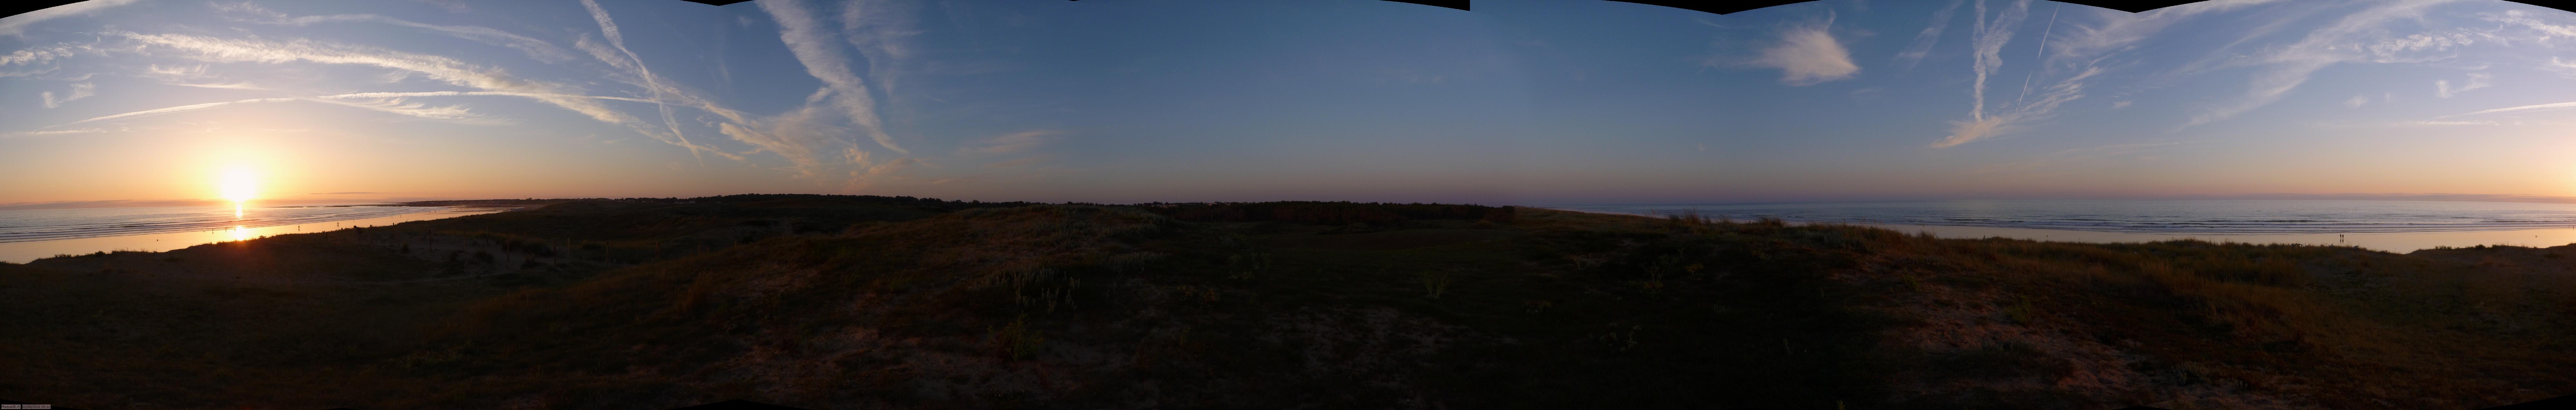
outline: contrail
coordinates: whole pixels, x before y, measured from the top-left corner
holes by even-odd
[[[2045,63],[2044,58],[2046,43],[2053,30],[2053,24],[2058,12],[2062,7],[2064,3],[2057,3],[2060,5],[2053,7],[2050,22],[2044,30],[2038,44],[2038,49],[2035,53],[2035,62],[2033,71],[2026,76],[2020,96],[2017,96],[2016,105],[2024,104],[2028,92],[2030,80],[2038,72],[2044,69]]]
[[[533,93],[481,91],[436,91],[434,92],[375,92],[342,94],[318,96],[312,98],[386,98],[440,96],[494,96],[543,97],[580,98],[601,99],[640,102],[657,102],[653,100],[623,97]]]
[[[511,92],[475,91],[471,92],[451,91],[439,91],[435,92],[380,92],[354,93],[318,96],[302,98],[292,97],[251,99],[188,105],[110,115],[69,122],[60,125],[67,125],[100,121],[140,117],[222,107],[232,105],[254,103],[305,101],[307,98],[316,99],[371,98],[391,98],[437,96],[509,96],[539,98],[553,97],[558,98],[583,98],[646,102],[653,102],[649,100],[621,97]]]
[[[265,98],[189,105],[111,115],[81,120],[63,124],[66,125],[116,119],[129,118],[213,108],[229,105],[248,103],[297,101],[297,98]]]
[[[623,44],[621,33],[605,10],[593,0],[581,0],[583,5],[601,27],[603,35],[614,47],[625,55],[652,94],[663,121],[675,137],[685,144],[687,141],[673,118],[674,114],[667,104],[662,102],[662,90],[641,59]],[[704,167],[704,160],[698,149],[692,145],[691,154]]]

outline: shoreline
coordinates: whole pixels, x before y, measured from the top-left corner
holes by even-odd
[[[2576,228],[2340,233],[2171,234],[2111,232],[2053,229],[1944,225],[1926,225],[1823,221],[1783,220],[1791,225],[1844,225],[1874,227],[1908,233],[1928,232],[1936,237],[1950,239],[2004,238],[2043,241],[2088,243],[2136,243],[2192,239],[2217,243],[2269,244],[2291,244],[2333,246],[2352,246],[2400,254],[2439,247],[2466,247],[2482,245],[2502,245],[2536,247],[2548,247],[2576,244]],[[1664,218],[1660,215],[1551,208],[1543,208],[1552,210]]]
[[[439,210],[358,219],[211,230],[0,243],[0,262],[24,264],[34,260],[65,254],[81,255],[102,252],[132,251],[159,252],[180,249],[198,245],[227,242],[288,234],[326,232],[350,227],[391,225],[406,222],[502,212],[517,209],[509,207],[446,207]]]

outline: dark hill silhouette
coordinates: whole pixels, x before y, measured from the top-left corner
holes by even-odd
[[[2573,389],[2576,291],[2565,249],[2486,247],[2394,254],[2345,247],[2228,245],[2186,241],[2123,245],[1939,239],[1869,228],[1587,214],[1533,208],[1329,202],[1140,205],[998,204],[900,197],[745,195],[703,198],[565,200],[518,211],[202,246],[167,252],[116,252],[0,265],[0,324],[0,396],[81,408],[682,408],[737,399],[792,408],[2053,408],[2480,408],[2559,396]]]

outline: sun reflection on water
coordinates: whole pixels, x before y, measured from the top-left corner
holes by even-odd
[[[234,241],[246,240],[250,238],[250,232],[243,226],[237,225],[229,230]]]

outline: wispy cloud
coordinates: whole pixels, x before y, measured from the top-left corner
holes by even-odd
[[[164,67],[157,64],[150,64],[144,69],[142,74],[148,76],[174,80],[190,80],[212,78],[213,76],[206,73],[207,66],[202,64],[182,67],[180,66]]]
[[[883,125],[876,112],[876,101],[867,84],[848,65],[849,58],[844,55],[834,35],[821,27],[822,23],[797,2],[773,0],[756,3],[781,26],[781,39],[810,75],[824,82],[827,93],[819,93],[841,110],[854,125],[881,146],[896,153],[910,153],[898,145],[883,129]]]
[[[377,92],[351,93],[317,96],[312,98],[336,99],[351,98],[391,98],[414,97],[459,96],[506,96],[536,98],[577,98],[600,99],[639,102],[652,102],[653,100],[626,97],[604,96],[595,96],[568,94],[551,94],[516,92],[482,91],[437,91],[433,92]]]
[[[210,62],[248,62],[272,64],[302,62],[375,66],[424,75],[432,79],[454,85],[489,90],[522,92],[538,94],[561,94],[549,92],[562,86],[515,78],[497,70],[475,66],[444,57],[406,53],[374,48],[299,39],[281,42],[265,41],[257,39],[225,39],[179,34],[144,34],[128,32],[112,32],[107,34],[129,38],[141,44],[187,52],[187,57]],[[614,112],[583,100],[556,99],[548,101],[604,121],[611,120]]]
[[[874,166],[870,155],[855,142],[844,137],[858,131],[833,124],[828,120],[838,109],[824,103],[831,92],[827,89],[819,89],[807,97],[799,108],[777,116],[739,119],[741,125],[719,124],[720,132],[763,151],[778,154],[795,165],[788,170],[796,171],[800,177],[816,178],[844,175],[835,168],[845,166],[862,169]],[[860,174],[847,174],[854,178],[864,177]]]
[[[576,47],[621,71],[608,73],[608,79],[647,90],[647,94],[654,95],[654,99],[639,99],[635,101],[654,102],[665,104],[676,104],[705,111],[738,123],[749,123],[748,114],[728,108],[677,82],[670,80],[643,68],[637,60],[629,59],[625,53],[617,50],[614,46],[593,41],[586,34],[576,40]]]
[[[140,111],[97,117],[70,122],[62,125],[67,125],[132,118],[206,109],[241,104],[273,102],[288,102],[301,100],[296,98],[263,98],[232,101],[195,104]]]
[[[2436,80],[2437,98],[2450,98],[2459,92],[2481,88],[2490,86],[2489,80],[2491,75],[2483,73],[2470,73],[2468,82],[2459,88],[2452,88],[2447,80]]]
[[[541,40],[486,27],[472,26],[452,26],[421,23],[372,14],[358,14],[294,16],[265,9],[248,2],[231,4],[217,4],[218,10],[254,15],[258,19],[244,19],[251,22],[265,24],[299,26],[328,22],[372,22],[431,30],[450,36],[488,44],[517,49],[537,60],[549,62],[563,62],[573,60],[572,56],[561,48]]]
[[[2103,73],[2104,69],[2097,67],[2088,67],[2082,72],[2042,89],[2039,99],[2020,104],[1991,115],[1985,115],[1966,122],[1955,122],[1951,135],[1931,145],[1934,148],[1945,148],[2024,130],[2029,123],[2050,117],[2054,111],[2065,103],[2082,98],[2086,80]],[[2115,104],[2115,108],[2126,105],[2124,101]]]
[[[156,64],[147,66],[139,75],[144,77],[159,79],[163,84],[192,87],[234,89],[266,89],[246,81],[218,82],[218,76],[207,73],[207,66],[202,64],[191,66],[181,66],[163,67]]]
[[[657,140],[690,149],[712,152],[738,160],[739,156],[688,142],[624,113],[611,109],[589,98],[568,97],[567,86],[518,78],[497,70],[464,63],[444,57],[399,52],[375,48],[299,39],[280,42],[256,39],[225,39],[179,34],[145,34],[117,31],[102,34],[130,39],[142,45],[186,52],[189,58],[210,62],[249,62],[273,64],[301,62],[374,66],[418,74],[440,82],[482,90],[521,93],[539,101],[577,112],[602,122],[620,125]]]
[[[123,113],[80,120],[62,124],[66,125],[124,119],[224,107],[234,105],[260,103],[306,101],[346,106],[424,118],[460,120],[472,119],[479,116],[459,106],[432,107],[419,103],[404,104],[402,99],[408,97],[475,96],[504,96],[534,98],[581,98],[649,102],[648,100],[623,97],[511,92],[488,92],[439,91],[435,92],[370,92],[301,97],[261,98],[187,105]]]
[[[1972,88],[1973,103],[1972,120],[1982,122],[1984,118],[1986,85],[1991,72],[2003,66],[1999,50],[2013,38],[2011,28],[2018,25],[2026,16],[2029,0],[2015,1],[2012,6],[2001,12],[1991,24],[1987,21],[1985,1],[1979,0],[1974,10],[1977,14],[1975,31],[1972,35],[1973,61],[1972,68],[1975,78]]]
[[[844,2],[839,17],[843,38],[865,58],[870,78],[875,79],[879,89],[891,99],[896,93],[904,71],[901,65],[912,59],[914,54],[905,39],[923,32],[914,26],[909,3],[884,0],[855,0]]]
[[[819,90],[798,109],[775,116],[756,116],[729,109],[678,82],[660,76],[645,66],[637,55],[623,45],[623,36],[612,19],[594,2],[588,2],[586,8],[601,28],[606,43],[591,40],[587,35],[576,40],[575,47],[621,71],[611,75],[610,79],[645,89],[662,114],[665,126],[678,133],[679,127],[671,107],[677,105],[703,110],[724,118],[713,125],[719,134],[754,147],[749,153],[766,152],[778,155],[792,164],[785,170],[794,171],[801,177],[814,178],[833,174],[829,169],[846,165],[867,167],[864,154],[847,154],[858,149],[841,137],[853,133],[853,129],[827,124],[829,120],[819,105],[829,100],[829,89]]]
[[[2561,77],[2572,78],[2576,78],[2576,61],[2563,61],[2558,57],[2552,56],[2548,62],[2540,66],[2541,69],[2560,73]]]
[[[825,155],[840,154],[842,158],[829,158],[834,162],[844,161],[859,167],[866,167],[866,153],[853,146],[827,136],[835,134],[825,128],[833,128],[814,120],[819,113],[809,108],[796,111],[764,123],[737,125],[731,123],[719,124],[719,132],[736,140],[752,145],[760,150],[776,154],[790,161],[801,177],[819,177],[834,164],[828,164]],[[843,148],[837,152],[829,149],[836,146]]]
[[[69,57],[86,52],[96,52],[97,48],[92,44],[83,44],[61,43],[47,46],[17,50],[5,55],[0,55],[0,66],[44,64],[57,59]],[[22,15],[10,18],[24,17]]]
[[[93,83],[76,83],[71,86],[67,94],[58,99],[56,95],[49,90],[41,93],[45,108],[57,108],[65,103],[95,95]]]
[[[2371,99],[2364,95],[2356,95],[2343,102],[2349,107],[2360,107],[2371,102]]]
[[[2556,24],[2533,17],[2520,10],[2508,10],[2500,16],[2487,17],[2485,20],[2520,26],[2541,32],[2551,36],[2562,38],[2576,38],[2576,25],[2566,25]]]
[[[685,135],[680,129],[668,104],[661,101],[663,88],[638,56],[624,45],[622,34],[607,12],[593,0],[581,0],[581,3],[600,27],[603,37],[607,39],[613,47],[623,55],[623,60],[603,60],[615,65],[630,69],[640,77],[648,91],[653,93],[654,102],[664,124],[669,130],[672,136],[686,146],[693,147],[692,155],[697,154],[696,145],[688,143]],[[595,57],[600,56],[605,53],[593,53]],[[622,61],[627,64],[617,64]]]
[[[2183,126],[2188,127],[2225,119],[2274,102],[2290,90],[2302,84],[2316,71],[2338,63],[2360,61],[2383,62],[2422,61],[2428,57],[2409,57],[2410,52],[2441,51],[2466,42],[2456,37],[2418,35],[2372,39],[2365,37],[2385,30],[2380,25],[2395,20],[2421,16],[2426,8],[2457,0],[2398,0],[2378,3],[2310,33],[2297,43],[2267,52],[2263,57],[2250,62],[2262,66],[2249,81],[2246,92],[2232,101],[2205,106]]]
[[[2274,2],[2279,0],[2210,0],[2181,4],[2135,14],[2107,9],[2093,9],[2104,23],[2097,26],[2070,25],[2065,35],[2055,39],[2049,46],[2057,61],[2052,63],[2062,65],[2096,58],[2125,49],[2160,32],[2173,25],[2200,15]]]
[[[216,108],[235,105],[261,103],[305,101],[337,105],[422,118],[446,120],[477,120],[480,116],[460,106],[430,106],[420,103],[406,103],[399,98],[346,101],[339,99],[304,97],[286,97],[282,98],[265,98],[195,104],[124,113],[85,119],[62,124],[66,125],[125,119]],[[494,120],[468,121],[471,122],[502,123]]]
[[[231,89],[259,90],[263,90],[268,88],[258,86],[247,81],[235,81],[237,82],[219,83],[166,83],[169,85],[204,88]]]
[[[1910,70],[1923,58],[1928,55],[1930,49],[1937,43],[1938,39],[1951,21],[1956,10],[1964,4],[1965,0],[1953,0],[1950,4],[1932,15],[1931,21],[1914,39],[1908,47],[1896,54],[1895,59],[1902,64],[1905,70]]]
[[[488,119],[470,111],[462,105],[430,106],[424,103],[406,103],[404,98],[386,98],[349,101],[338,99],[317,99],[306,100],[421,118],[443,120],[453,120],[489,124],[503,124],[508,122],[504,120]]]
[[[60,18],[85,14],[108,8],[134,3],[136,0],[91,0],[57,6],[10,16],[5,19],[0,19],[0,35],[16,36],[24,33],[25,28],[36,23]]]
[[[2576,108],[2576,102],[2564,102],[2558,103],[2538,104],[2483,110],[2465,113],[2439,116],[2434,118],[2447,118],[2472,115],[2502,113],[2547,111]]]
[[[1851,61],[1850,52],[1828,32],[1832,20],[1829,16],[1824,22],[1790,28],[1781,33],[1780,43],[1762,51],[1761,56],[1750,63],[1755,65],[1783,70],[1782,83],[1794,86],[1802,86],[1849,78],[1861,69]]]
[[[2505,126],[2497,121],[2401,121],[2401,126]]]
[[[929,166],[915,157],[903,157],[897,159],[851,171],[849,180],[843,185],[843,190],[849,192],[860,192],[882,183],[907,181],[917,179],[909,175],[912,169]]]
[[[2154,23],[2139,24],[2134,20],[2112,20],[2107,29],[2070,24],[2074,45],[2069,46],[2056,35],[2058,10],[2050,10],[2050,21],[2037,36],[2039,40],[2020,92],[2011,101],[1990,103],[1987,98],[1989,80],[2005,63],[2000,51],[2016,35],[2013,28],[2023,24],[2029,15],[2029,1],[2019,1],[2000,11],[1989,22],[1985,5],[1981,0],[1974,12],[1979,13],[1971,36],[1974,80],[1971,85],[1972,109],[1969,119],[1953,122],[1949,134],[1931,144],[1931,148],[1946,148],[2025,131],[2034,123],[2050,118],[2062,105],[2087,97],[2085,91],[2090,83],[2118,65],[2105,66],[2101,63],[2130,42],[2183,16],[2206,11],[2206,8],[2169,8],[2136,16]],[[2045,77],[2059,77],[2042,87],[2032,88],[2033,81]],[[2112,110],[2127,107],[2135,101],[2126,99],[2110,103]]]
[[[1971,36],[1973,81],[1971,85],[1972,97],[1971,118],[1965,121],[1954,121],[1950,135],[1931,145],[1936,148],[1950,147],[1985,138],[2004,132],[2012,128],[2006,118],[1987,116],[1986,87],[1992,72],[2002,66],[2001,49],[2013,36],[2011,29],[2026,17],[2029,0],[2019,0],[2000,12],[1993,21],[1988,22],[1985,0],[1978,0],[1973,11],[1976,16]]]
[[[25,71],[0,71],[0,78],[17,77],[31,76],[49,73],[55,70],[51,68],[41,69]]]

